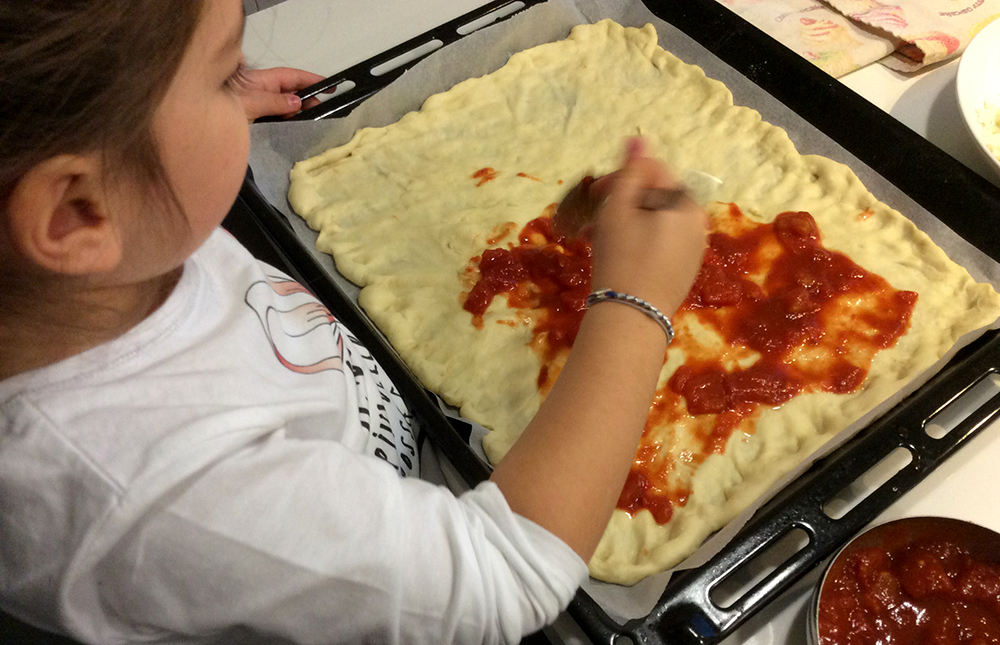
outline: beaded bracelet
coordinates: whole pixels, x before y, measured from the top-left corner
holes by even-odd
[[[641,312],[659,324],[667,336],[667,346],[671,343],[674,337],[674,329],[668,317],[652,304],[638,297],[608,289],[600,289],[587,296],[586,305],[589,308],[600,302],[617,302],[631,307]]]

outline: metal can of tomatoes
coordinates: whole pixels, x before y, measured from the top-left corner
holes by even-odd
[[[809,607],[808,634],[810,645],[867,645],[901,643],[949,645],[985,643],[1000,643],[1000,533],[966,521],[937,517],[913,517],[889,522],[872,528],[851,540],[829,563],[816,589]]]

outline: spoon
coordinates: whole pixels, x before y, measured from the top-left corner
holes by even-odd
[[[685,173],[685,180],[682,186],[668,189],[662,188],[647,188],[640,197],[640,208],[651,211],[667,210],[676,207],[684,198],[689,198],[700,204],[710,201],[723,183],[719,178],[701,171],[692,170]],[[588,175],[568,191],[557,207],[553,218],[555,231],[562,236],[574,236],[594,219],[603,201],[593,194],[591,187],[598,179]]]

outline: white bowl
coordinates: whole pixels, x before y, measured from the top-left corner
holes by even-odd
[[[1000,160],[989,149],[986,144],[987,138],[985,130],[980,123],[978,114],[988,100],[1000,106],[1000,20],[996,20],[988,25],[979,32],[965,50],[960,59],[956,81],[958,101],[962,115],[979,148],[988,160],[995,173],[1000,177]]]

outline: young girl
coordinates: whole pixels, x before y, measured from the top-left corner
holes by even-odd
[[[280,272],[258,263],[218,226],[235,198],[248,162],[248,117],[293,112],[301,106],[286,94],[317,79],[291,70],[246,72],[239,49],[243,22],[240,0],[86,0],[69,1],[5,0],[0,6],[0,565],[0,608],[30,623],[92,643],[159,642],[514,642],[555,618],[572,597],[615,504],[635,452],[666,347],[664,330],[648,312],[611,302],[594,305],[586,315],[572,355],[545,404],[489,481],[460,497],[416,478],[416,463],[410,415],[376,363],[316,300]],[[632,141],[621,170],[603,183],[606,198],[592,229],[595,285],[640,296],[669,316],[681,302],[698,269],[704,244],[703,215],[689,200],[668,211],[641,209],[643,191],[676,186],[667,172]]]

